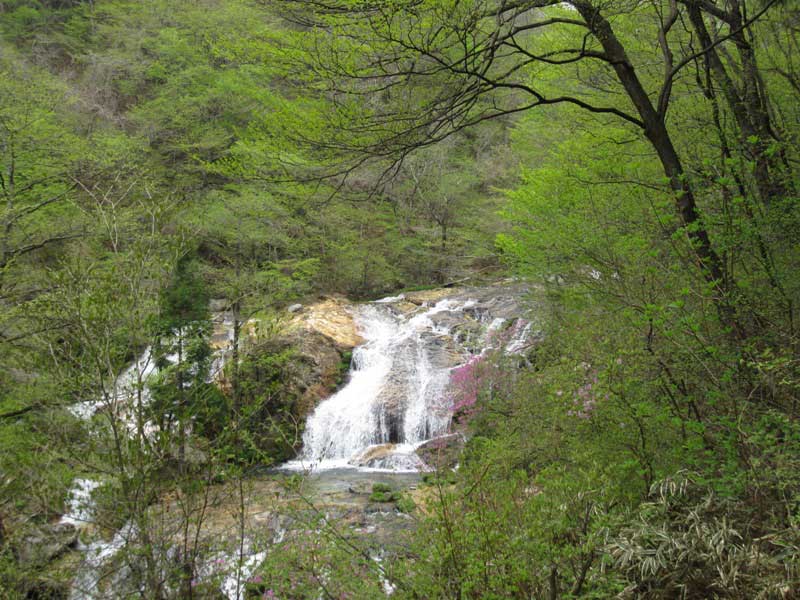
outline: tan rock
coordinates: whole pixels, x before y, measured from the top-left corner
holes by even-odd
[[[396,446],[395,444],[388,443],[390,444],[384,444],[372,446],[367,448],[360,454],[351,461],[351,463],[357,466],[367,466],[376,460],[383,459],[392,454]]]
[[[421,305],[409,301],[401,300],[397,302],[391,303],[391,306],[399,313],[403,315],[407,315],[419,309]]]
[[[455,296],[464,290],[460,288],[436,288],[438,289],[425,290],[413,292],[409,292],[405,294],[405,300],[408,302],[419,306],[426,303],[431,304],[435,303],[445,298]]]
[[[357,331],[353,317],[352,309],[353,305],[343,297],[337,296],[330,296],[305,308],[303,312],[295,316],[288,326],[292,329],[304,329],[317,332],[333,340],[340,348],[352,348],[360,344],[364,341]]]

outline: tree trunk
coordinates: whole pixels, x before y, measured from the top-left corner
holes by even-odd
[[[733,38],[739,50],[742,66],[743,85],[740,93],[713,44],[700,7],[694,2],[689,2],[687,6],[690,21],[702,48],[707,48],[703,55],[706,62],[719,86],[735,120],[740,133],[742,147],[746,149],[754,164],[753,178],[761,201],[767,205],[773,198],[784,196],[787,191],[782,178],[778,152],[771,159],[768,152],[769,140],[775,138],[767,108],[763,83],[758,72],[752,48],[745,38],[744,31],[739,31]],[[731,14],[730,28],[734,30],[742,28],[742,20],[735,10]]]
[[[712,246],[709,235],[698,213],[696,200],[664,121],[656,110],[637,76],[624,48],[616,36],[610,24],[602,15],[598,9],[588,2],[571,2],[595,36],[600,42],[622,85],[641,118],[645,135],[656,152],[675,195],[676,207],[705,280],[712,286],[715,292],[714,300],[724,324],[733,328],[737,335],[742,335],[735,313],[729,302],[728,293],[730,282],[726,280],[726,273],[722,262]]]
[[[240,318],[240,313],[241,309],[239,300],[238,299],[232,303],[233,333],[233,338],[231,356],[231,365],[230,369],[231,375],[231,384],[233,395],[234,416],[238,421],[239,412],[241,408],[241,398],[239,376],[239,350],[241,323]]]
[[[186,403],[182,369],[183,367],[183,330],[179,327],[178,334],[178,356],[177,375],[178,397],[178,414],[176,419],[178,428],[178,450],[179,454],[178,458],[180,471],[184,472],[185,450],[185,435],[183,413]]]
[[[557,600],[559,596],[558,587],[558,571],[556,566],[551,566],[549,577],[549,589],[548,600]]]

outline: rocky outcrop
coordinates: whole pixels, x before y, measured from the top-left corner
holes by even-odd
[[[52,561],[77,545],[78,533],[76,526],[70,523],[58,523],[51,525],[43,525],[26,535],[15,547],[17,559],[20,565],[26,567],[40,567]]]
[[[297,378],[291,383],[299,392],[293,413],[301,424],[320,401],[331,394],[343,382],[349,367],[351,347],[339,345],[329,337],[319,332],[309,330],[290,334],[287,339],[297,352]]]
[[[245,365],[253,365],[244,375],[256,381],[244,382],[256,386],[256,391],[262,388],[260,395],[270,394],[280,406],[273,406],[272,416],[290,406],[293,422],[302,424],[320,401],[334,392],[344,381],[350,366],[351,352],[362,340],[358,335],[351,311],[351,303],[341,296],[327,296],[310,305],[293,305],[289,322],[276,334],[266,336],[258,320],[251,320],[242,327]],[[269,362],[268,357],[286,356],[289,352],[288,363],[277,361]],[[280,380],[278,389],[267,389],[270,381]]]
[[[295,311],[294,317],[289,324],[287,338],[291,342],[298,352],[300,360],[304,363],[301,380],[296,383],[301,390],[300,396],[295,405],[295,415],[302,423],[321,400],[330,395],[343,382],[349,367],[352,349],[364,341],[358,334],[351,310],[351,303],[341,296],[330,296],[322,299],[318,302]]]
[[[326,296],[316,303],[295,311],[295,316],[289,324],[289,330],[296,333],[309,332],[320,334],[330,339],[338,348],[349,350],[363,342],[362,338],[358,335],[352,312],[352,304],[346,298],[339,296]]]

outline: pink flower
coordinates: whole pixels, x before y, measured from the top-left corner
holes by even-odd
[[[598,397],[596,387],[599,382],[598,373],[595,371],[591,373],[591,380],[584,384],[574,393],[573,402],[575,409],[567,412],[567,416],[574,416],[583,419],[589,419],[592,415],[596,407]],[[608,399],[608,394],[605,394],[605,398]]]
[[[483,375],[480,368],[484,358],[482,355],[473,355],[467,362],[460,366],[453,369],[450,375],[451,397],[453,404],[451,409],[454,413],[462,411],[468,411],[473,408],[477,401],[479,393],[483,383]]]

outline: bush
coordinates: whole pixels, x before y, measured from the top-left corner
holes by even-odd
[[[369,498],[370,502],[388,503],[397,500],[398,496],[392,489],[390,485],[383,483],[375,483],[372,487],[372,492]]]
[[[699,475],[679,473],[653,486],[651,502],[643,504],[636,519],[624,528],[607,547],[615,566],[630,582],[625,591],[625,598],[662,599],[684,597],[784,598],[800,584],[800,532],[795,526],[755,537],[752,528],[752,508],[743,500],[721,498],[709,488],[698,483]]]
[[[416,504],[412,498],[406,494],[402,494],[396,501],[396,506],[399,512],[409,514],[413,512],[416,508]]]

